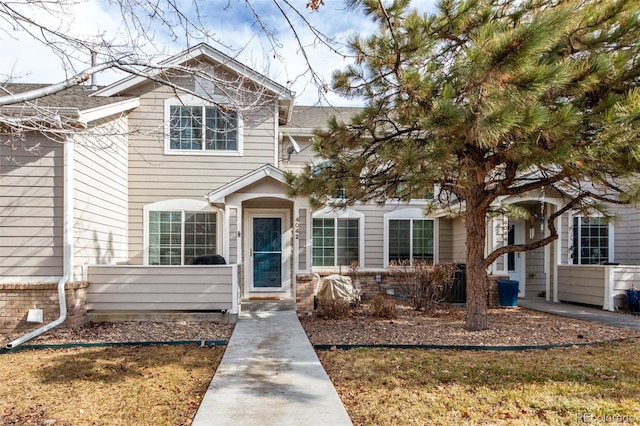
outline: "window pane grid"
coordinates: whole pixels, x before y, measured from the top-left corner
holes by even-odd
[[[340,265],[347,266],[354,261],[359,262],[359,219],[346,219],[320,218],[318,219],[313,219],[313,239],[312,262],[313,266],[326,266],[335,267]]]
[[[413,219],[413,236],[412,240],[413,244],[412,253],[412,258],[415,260],[433,260],[434,242],[434,222],[430,220],[417,220]]]
[[[237,113],[230,112],[226,113],[214,107],[206,107],[206,140],[205,145],[207,150],[237,150]]]
[[[184,248],[184,259],[185,263],[189,263],[194,257],[215,253],[216,241],[215,213],[185,213]]]
[[[389,221],[389,238],[388,242],[389,258],[389,262],[395,262],[399,263],[408,262],[412,264],[414,260],[433,260],[434,256],[434,223],[432,220],[410,219],[393,219]]]
[[[149,245],[148,264],[153,265],[178,265],[187,264],[193,257],[208,254],[216,253],[216,213],[196,213],[176,211],[149,211],[149,233],[148,237]]]
[[[609,261],[609,245],[608,224],[604,218],[587,218],[575,217],[573,224],[573,264],[601,264]]]
[[[358,219],[337,219],[337,250],[338,254],[337,259],[337,265],[344,265],[348,266],[353,262],[359,262],[359,223]]]
[[[181,150],[236,151],[238,147],[238,113],[234,111],[224,112],[215,107],[171,105],[169,109],[169,147],[173,150]]]
[[[202,108],[198,107],[178,106],[170,106],[170,145],[171,149],[189,150],[202,150]]]
[[[389,260],[390,262],[394,261],[400,264],[404,262],[410,262],[410,239],[411,229],[409,220],[389,220]]]

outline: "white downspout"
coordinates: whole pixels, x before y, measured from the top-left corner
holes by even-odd
[[[63,323],[67,316],[67,312],[65,288],[66,283],[70,281],[72,275],[73,255],[73,227],[74,205],[73,201],[74,191],[73,183],[74,179],[73,173],[74,165],[73,157],[74,153],[74,146],[73,141],[67,140],[64,144],[64,169],[63,222],[63,276],[58,282],[57,288],[59,301],[59,318],[54,321],[39,328],[9,343],[6,348],[11,349],[46,332]]]

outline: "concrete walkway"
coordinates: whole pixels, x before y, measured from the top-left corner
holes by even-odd
[[[634,315],[630,315],[602,310],[595,308],[587,307],[565,303],[559,303],[549,302],[543,299],[530,297],[528,298],[519,298],[517,304],[521,307],[563,316],[584,320],[630,329],[640,330],[640,316]]]
[[[294,310],[278,311],[248,311],[241,313],[223,357],[194,419],[193,426],[218,425],[352,425],[348,415],[333,385],[319,361],[301,325]]]

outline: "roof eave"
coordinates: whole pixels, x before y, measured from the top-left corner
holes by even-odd
[[[80,110],[79,120],[87,123],[90,122],[113,115],[118,114],[137,108],[140,104],[139,98],[133,98],[101,106],[81,111]]]
[[[202,43],[160,62],[160,65],[169,67],[182,64],[190,60],[201,56],[205,56],[241,75],[264,87],[275,94],[281,99],[293,101],[294,96],[293,92],[236,60],[203,43]],[[112,96],[121,94],[130,88],[145,82],[149,78],[142,76],[129,76],[95,92],[90,96]]]

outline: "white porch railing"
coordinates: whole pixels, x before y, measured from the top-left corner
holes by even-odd
[[[558,265],[558,300],[563,301],[601,306],[605,310],[614,311],[617,307],[621,306],[626,290],[633,286],[639,287],[640,271],[640,266],[632,265]]]
[[[238,313],[238,265],[143,266],[139,265],[90,265],[85,267],[85,277],[89,284],[87,291],[87,310],[98,311],[226,311],[233,314]]]

